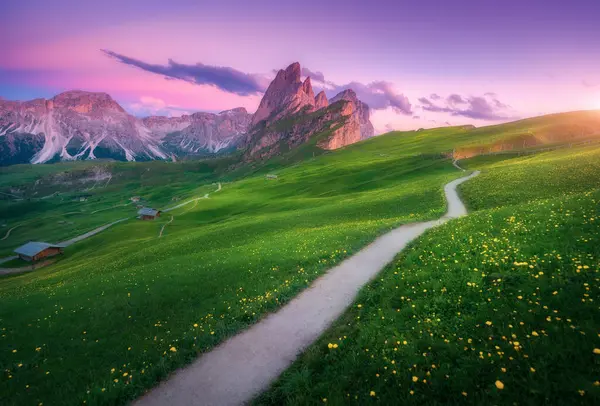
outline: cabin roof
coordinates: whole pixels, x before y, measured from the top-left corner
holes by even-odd
[[[14,250],[15,253],[26,256],[32,257],[38,254],[48,248],[63,248],[66,246],[58,244],[52,244],[44,242],[29,242]]]
[[[143,215],[150,216],[156,216],[159,212],[160,211],[151,208],[147,208],[145,207],[138,211],[138,215],[143,216]]]

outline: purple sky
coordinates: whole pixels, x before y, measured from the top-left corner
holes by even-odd
[[[516,0],[322,1],[287,2],[281,1],[225,1],[104,0],[97,2],[61,0],[3,0],[0,15],[0,96],[11,100],[51,96],[63,90],[76,89],[108,92],[133,114],[179,114],[198,110],[217,111],[243,105],[253,112],[274,70],[297,60],[311,74],[314,86],[326,90],[329,96],[349,85],[373,108],[372,120],[379,133],[391,128],[402,129],[471,123],[478,126],[546,113],[582,109],[600,109],[600,0]]]

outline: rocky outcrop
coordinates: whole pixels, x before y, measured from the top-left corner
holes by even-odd
[[[354,113],[360,124],[360,132],[362,140],[367,139],[374,136],[374,128],[370,120],[370,110],[367,104],[359,100],[355,92],[351,89],[346,89],[332,98],[330,102],[333,103],[339,100],[346,100],[351,102],[355,105],[355,109]]]
[[[320,91],[315,98],[315,110],[318,110],[327,107],[329,104],[329,102],[326,95],[324,91]]]
[[[161,137],[161,146],[167,151],[179,154],[213,154],[223,150],[235,147],[248,130],[252,116],[243,107],[230,110],[223,111],[218,114],[206,113],[201,112],[174,118],[160,117],[148,117],[143,120],[144,124],[154,133]]]
[[[264,160],[308,143],[315,137],[317,147],[321,149],[335,149],[360,140],[359,123],[352,117],[353,109],[352,104],[346,101],[341,101],[312,113],[300,113],[265,127],[261,126],[255,127],[249,135],[245,146],[246,150],[244,161]]]
[[[0,137],[19,134],[29,134],[44,137],[43,147],[30,156],[28,162],[39,163],[57,159],[63,160],[107,158],[126,160],[165,158],[166,156],[160,149],[158,142],[142,124],[140,120],[126,113],[123,108],[107,94],[78,91],[68,91],[48,100],[40,99],[24,102],[0,102]],[[9,139],[4,137],[5,143]]]
[[[356,104],[347,100],[342,99],[334,103],[340,104],[340,114],[339,119],[335,121],[331,126],[331,134],[317,141],[317,146],[326,150],[333,150],[358,142],[362,140],[361,133],[361,125],[356,114]]]
[[[277,121],[286,116],[297,113],[301,110],[308,112],[313,111],[315,106],[315,98],[310,79],[309,77],[303,83],[301,80],[301,71],[300,64],[296,62],[290,65],[284,70],[279,70],[276,76],[267,89],[251,122],[251,126],[254,127],[262,121],[266,121],[266,125]]]
[[[148,117],[143,120],[128,114],[121,106],[107,94],[78,91],[69,91],[58,95],[51,99],[38,99],[22,102],[0,100],[0,165],[19,163],[41,163],[53,160],[65,160],[107,158],[126,160],[168,159],[173,153],[182,154],[214,153],[236,145],[248,129],[252,117],[243,107],[218,113],[198,113],[176,117]]]
[[[350,89],[344,90],[329,101],[323,90],[315,97],[309,76],[303,83],[300,77],[301,69],[299,63],[294,63],[284,70],[280,70],[266,92],[252,121],[252,126],[242,145],[246,150],[244,157],[246,161],[258,159],[266,159],[302,145],[315,137],[314,145],[321,150],[331,150],[343,147],[373,136],[374,130],[369,118],[369,107],[358,99],[354,91]]]

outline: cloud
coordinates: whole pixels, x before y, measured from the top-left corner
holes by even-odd
[[[447,97],[447,102],[448,104],[453,106],[467,103],[460,95],[456,94],[451,94],[451,95]]]
[[[416,115],[414,115],[413,114],[412,119],[420,119],[420,116]]]
[[[325,90],[329,98],[346,89],[351,89],[356,92],[358,99],[369,105],[369,107],[375,110],[382,110],[391,107],[396,113],[408,115],[412,115],[412,106],[407,97],[402,94],[395,91],[392,83],[384,81],[376,81],[369,84],[365,84],[358,82],[353,82],[343,85],[336,85],[329,82],[333,87],[319,90]]]
[[[583,87],[589,88],[593,88],[599,85],[597,84],[599,83],[592,83],[586,80],[582,80],[581,83]]]
[[[429,97],[433,100],[437,100],[441,99],[441,97],[435,93],[432,93]]]
[[[325,79],[323,73],[319,71],[312,71],[308,68],[302,67],[301,72],[302,76],[310,76],[311,78],[312,79],[325,83]]]
[[[193,65],[181,64],[169,59],[167,65],[152,64],[107,50],[100,50],[107,55],[124,64],[136,67],[143,70],[164,76],[169,79],[177,79],[196,84],[214,86],[224,91],[237,94],[242,96],[246,96],[264,92],[268,84],[268,80],[264,77],[260,75],[249,74],[241,72],[230,67],[223,67],[207,65],[200,63]]]
[[[167,65],[152,64],[111,51],[102,49],[102,53],[124,64],[136,67],[149,72],[161,75],[168,79],[181,80],[195,84],[214,86],[224,91],[244,96],[263,93],[271,82],[266,76],[241,72],[230,67],[223,67],[207,65],[200,63],[193,65],[181,64],[169,59]],[[338,85],[330,81],[325,80],[324,74],[319,71],[313,71],[307,68],[302,68],[302,75],[309,76],[314,79],[313,86],[317,92],[324,89],[330,98],[334,96],[341,91],[350,88],[354,90],[360,100],[368,104],[371,109],[378,110],[392,108],[396,113],[412,115],[412,107],[407,97],[395,91],[392,83],[384,81],[377,81],[367,84],[352,82],[345,85]]]
[[[394,131],[394,127],[392,123],[389,123],[385,125],[385,130],[386,132],[390,132]]]
[[[475,96],[466,97],[456,94],[452,94],[447,97],[444,104],[437,104],[424,97],[417,99],[421,104],[421,108],[426,111],[448,113],[454,116],[461,116],[476,119],[490,121],[509,120],[519,118],[510,113],[510,106],[499,101],[494,93],[487,93],[483,96]]]
[[[152,116],[156,115],[161,116],[175,117],[187,114],[188,115],[191,113],[185,109],[178,106],[169,105],[161,99],[148,96],[141,96],[138,102],[130,103],[128,106],[130,111],[135,115],[141,117]]]

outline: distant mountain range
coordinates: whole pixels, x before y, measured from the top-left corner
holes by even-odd
[[[130,115],[106,93],[95,93],[80,91],[68,91],[49,99],[37,99],[25,102],[0,100],[0,165],[23,163],[38,163],[82,159],[108,158],[131,161],[137,160],[169,159],[194,155],[208,155],[241,148],[245,160],[265,159],[318,137],[316,144],[319,149],[335,149],[374,136],[374,130],[369,118],[369,107],[359,100],[351,89],[345,90],[328,101],[323,91],[315,97],[309,77],[302,83],[300,63],[294,63],[284,70],[280,70],[266,91],[256,112],[250,115],[244,108],[237,108],[216,114],[200,112],[179,117],[154,116],[141,118]]]

